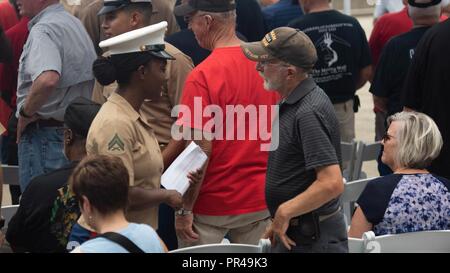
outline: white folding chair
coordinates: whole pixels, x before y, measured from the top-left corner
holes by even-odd
[[[349,236],[348,241],[349,253],[364,253],[365,251],[364,245],[364,241],[363,239],[355,238],[350,238]]]
[[[170,251],[169,253],[266,253],[270,251],[270,241],[267,239],[260,239],[259,245],[241,244],[225,243],[213,244],[209,244],[182,248],[175,250]]]
[[[398,234],[377,236],[371,231],[364,233],[363,237],[364,243],[364,252],[369,253],[450,253],[450,230],[441,230],[439,231],[430,231],[414,232]]]
[[[4,219],[5,219],[5,225],[3,229],[6,230],[11,219],[16,213],[18,209],[19,205],[10,205],[12,206],[7,206],[1,207],[1,214]]]
[[[7,185],[20,185],[19,182],[19,170],[18,166],[2,165],[2,167],[4,178],[4,184]]]
[[[376,142],[367,144],[362,141],[359,141],[358,146],[356,153],[355,163],[352,178],[352,180],[356,180],[361,179],[366,177],[365,173],[362,172],[362,170],[363,162],[375,160],[377,160],[381,150],[381,142]]]
[[[347,182],[348,181],[354,180],[353,177],[355,161],[357,146],[358,143],[354,141],[350,142],[341,142],[341,153],[343,169],[343,175]]]
[[[364,179],[353,181],[348,182],[344,184],[344,192],[341,197],[341,199],[344,211],[344,213],[348,226],[351,222],[352,215],[354,208],[354,204],[357,200],[368,183],[370,181],[376,178],[367,178],[365,179]]]

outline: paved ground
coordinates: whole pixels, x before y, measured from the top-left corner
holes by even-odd
[[[369,83],[357,92],[359,96],[361,101],[361,107],[359,111],[356,115],[356,139],[361,140],[367,142],[373,142],[375,138],[375,115],[373,112],[373,106],[372,95],[368,92],[370,85]],[[363,17],[357,17],[360,23],[366,32],[367,39],[369,38],[373,27],[372,22],[372,16],[365,16]],[[363,171],[367,173],[368,177],[374,177],[379,175],[377,169],[377,165],[375,161],[363,164]]]
[[[371,95],[368,90],[370,85],[366,84],[363,88],[359,90],[357,94],[359,95],[361,102],[361,106],[360,110],[356,115],[356,136],[357,140],[362,140],[366,142],[370,142],[374,141],[374,124],[375,116],[372,110],[373,104]],[[372,30],[372,17],[368,16],[357,17],[369,38]],[[363,165],[363,171],[367,173],[368,177],[379,176],[376,167],[376,162],[368,162]],[[3,200],[2,204],[7,205],[11,203],[8,187],[4,187],[3,194]]]

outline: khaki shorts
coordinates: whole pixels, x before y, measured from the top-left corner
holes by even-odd
[[[199,240],[193,243],[184,242],[178,237],[178,241],[180,248],[198,245],[219,243],[227,236],[231,243],[252,244],[257,245],[264,234],[265,230],[271,223],[269,210],[265,210],[260,212],[237,215],[222,216],[194,215],[193,230],[200,236]]]

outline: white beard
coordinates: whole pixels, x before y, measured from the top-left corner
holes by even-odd
[[[264,82],[264,89],[269,90],[267,91],[279,90],[282,86],[281,80],[280,82],[273,82],[269,80],[265,77],[264,77],[263,73],[259,72],[260,76],[263,78]]]

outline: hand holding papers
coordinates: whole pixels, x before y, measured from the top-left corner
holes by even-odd
[[[174,190],[178,191],[182,196],[186,192],[190,185],[188,177],[188,174],[201,168],[206,161],[207,160],[207,156],[198,145],[192,142],[176,159],[164,173],[162,176],[161,184],[168,190]]]

